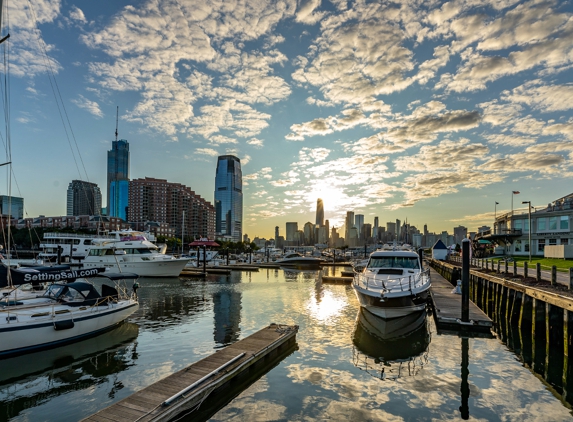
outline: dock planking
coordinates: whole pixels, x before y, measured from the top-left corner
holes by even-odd
[[[434,315],[437,327],[439,331],[452,331],[479,332],[487,334],[491,334],[491,329],[493,325],[492,320],[476,305],[470,299],[469,306],[469,318],[473,323],[461,323],[462,294],[452,293],[454,286],[432,268],[430,268],[431,282],[431,296],[433,304]]]
[[[272,324],[259,331],[183,369],[84,419],[83,421],[96,422],[124,422],[167,421],[184,412],[190,412],[205,400],[215,390],[225,386],[231,381],[248,372],[259,363],[266,365],[268,358],[274,357],[286,348],[291,347],[295,344],[298,326],[291,326]],[[177,394],[238,356],[244,355],[185,393],[168,405],[164,405],[165,401]]]

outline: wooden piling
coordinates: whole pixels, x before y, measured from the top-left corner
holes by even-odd
[[[537,282],[540,282],[541,280],[541,265],[540,263],[536,263],[536,278]]]
[[[554,264],[551,269],[551,285],[556,285],[557,281],[557,268]]]
[[[524,262],[524,277],[525,279],[528,278],[528,263],[526,262]]]
[[[517,261],[514,261],[513,264],[513,276],[514,278],[517,277]]]
[[[532,320],[532,367],[533,371],[542,376],[545,374],[545,365],[546,337],[546,303],[540,300],[533,299],[532,313],[533,311]]]

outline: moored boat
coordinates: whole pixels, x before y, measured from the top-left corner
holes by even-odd
[[[127,286],[120,286],[120,280],[135,280],[139,277],[134,274],[111,274],[106,277],[115,283],[115,287],[103,283],[101,295],[96,289],[94,285],[85,280],[68,283],[55,283],[50,285],[43,295],[33,298],[0,303],[0,357],[7,357],[66,344],[74,342],[110,329],[123,321],[139,308],[135,289],[129,292]]]
[[[366,265],[362,271],[355,273],[352,285],[361,306],[373,314],[383,318],[396,318],[424,310],[429,296],[430,280],[429,269],[423,269],[418,254],[408,251],[376,251],[371,254]]]
[[[287,252],[282,258],[275,261],[275,263],[280,265],[284,267],[307,268],[319,268],[320,264],[324,262],[321,258],[305,256],[297,252]]]
[[[125,231],[109,232],[113,239],[93,239],[89,253],[83,262],[83,267],[87,269],[104,266],[109,272],[128,272],[147,277],[176,277],[180,275],[185,265],[189,262],[189,258],[179,258],[163,253],[158,246],[148,240],[145,233],[129,230]]]

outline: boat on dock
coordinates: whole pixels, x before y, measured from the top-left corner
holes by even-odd
[[[103,284],[100,295],[93,284],[84,279],[67,283],[53,283],[46,290],[44,294],[37,297],[13,301],[0,302],[0,358],[51,348],[70,343],[92,336],[112,328],[123,321],[138,309],[138,302],[135,290],[131,291],[125,284],[126,280],[137,280],[138,276],[134,274],[110,274],[106,276],[115,286]]]
[[[290,252],[285,254],[282,258],[275,261],[275,263],[282,267],[308,268],[318,268],[323,261],[321,258],[305,256],[297,252]]]
[[[405,251],[376,251],[371,254],[366,265],[362,271],[355,273],[352,285],[361,307],[382,318],[396,318],[424,310],[429,297],[429,291],[431,286],[429,269],[423,269],[419,256],[415,252]]]

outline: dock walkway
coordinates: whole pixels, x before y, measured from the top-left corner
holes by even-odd
[[[433,304],[434,316],[438,330],[447,331],[462,331],[490,333],[493,326],[492,320],[476,305],[471,300],[469,303],[469,315],[470,323],[465,323],[461,321],[461,309],[462,295],[453,293],[454,286],[432,268],[430,268],[431,284],[431,296]]]
[[[267,327],[197,362],[178,372],[171,375],[88,417],[83,421],[98,422],[122,422],[167,421],[186,411],[191,411],[204,401],[214,390],[225,385],[233,379],[247,372],[258,362],[268,357],[274,357],[286,348],[295,344],[298,326],[291,326],[272,324]]]

